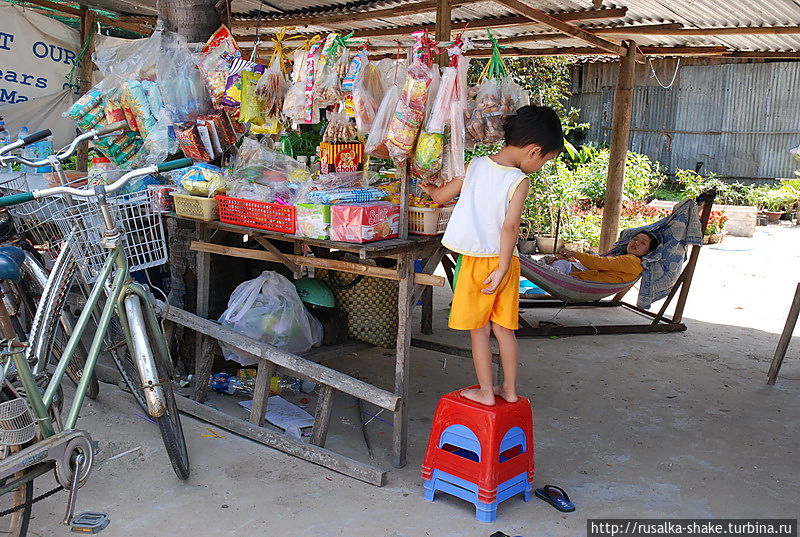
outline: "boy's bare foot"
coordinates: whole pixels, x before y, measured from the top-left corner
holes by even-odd
[[[518,401],[519,398],[516,393],[509,392],[501,385],[497,385],[499,386],[494,386],[493,391],[495,395],[500,397],[510,403],[514,403]]]
[[[488,406],[495,406],[495,397],[493,393],[488,394],[479,389],[467,389],[461,391],[460,395],[468,399],[479,403]]]

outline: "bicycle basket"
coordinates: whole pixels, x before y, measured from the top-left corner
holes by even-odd
[[[152,212],[147,190],[142,190],[137,192],[108,196],[108,203],[114,215],[116,226],[124,232],[123,247],[132,272],[164,264],[168,259],[164,230],[159,213]],[[74,240],[71,245],[82,275],[87,283],[93,283],[97,278],[110,252],[100,244],[104,227],[100,207],[96,199],[91,199],[75,199],[74,204],[56,220],[61,232],[65,236],[74,230]]]
[[[36,425],[26,399],[22,398],[17,398],[6,402],[0,403],[0,445],[11,446],[21,445],[31,440],[36,435]]]
[[[35,246],[49,261],[53,261],[57,258],[63,239],[63,235],[56,222],[64,213],[69,206],[65,198],[51,198],[43,200],[27,202],[9,208],[9,212],[13,216],[15,229],[19,235],[28,238]],[[4,194],[12,194],[29,191],[30,187],[24,173],[20,175],[0,185],[0,191]],[[67,184],[67,186],[76,186],[75,183],[85,182],[85,178]]]

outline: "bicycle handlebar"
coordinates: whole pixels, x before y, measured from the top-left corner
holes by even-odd
[[[110,194],[117,191],[133,178],[191,166],[193,162],[189,157],[130,171],[110,185],[100,185],[92,189],[81,189],[61,186],[27,192],[0,197],[0,207],[10,206],[31,201],[37,199],[63,194],[84,198],[98,197],[101,193],[96,190],[100,189],[102,193]]]
[[[52,133],[50,129],[46,129],[41,131],[36,132],[22,139],[23,146],[32,144],[50,136]]]
[[[31,201],[35,199],[33,192],[25,192],[21,193],[0,197],[0,207],[5,207],[15,205],[26,202]]]
[[[160,164],[157,166],[157,170],[159,173],[187,167],[192,165],[193,161],[188,158],[184,158]]]
[[[66,150],[53,156],[61,162],[74,154],[79,144],[85,140],[95,139],[109,134],[124,128],[128,125],[126,121],[121,121],[100,128],[91,130],[75,138],[69,145]],[[22,140],[6,146],[0,150],[0,156],[12,150],[23,146],[27,143],[32,143],[50,135],[50,130],[45,130],[33,134]],[[41,167],[51,165],[49,158],[37,161],[31,161],[20,156],[16,155],[2,157],[2,164],[6,164],[12,161],[32,167]]]

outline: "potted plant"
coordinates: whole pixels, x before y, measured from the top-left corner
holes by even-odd
[[[761,206],[770,222],[775,222],[779,221],[784,212],[794,203],[791,194],[781,189],[772,189],[764,192],[761,201]]]
[[[725,223],[728,221],[728,217],[721,211],[711,211],[703,239],[703,244],[715,244],[721,242],[724,236]]]
[[[526,204],[526,214],[535,229],[537,248],[540,253],[553,253],[564,247],[564,241],[559,237],[557,245],[555,235],[568,227],[569,209],[576,201],[578,197],[577,187],[573,174],[564,162],[554,159],[546,164],[542,170],[530,176],[530,191]]]

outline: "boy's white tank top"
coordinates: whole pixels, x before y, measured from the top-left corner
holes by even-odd
[[[500,242],[501,232],[510,200],[517,187],[526,176],[521,170],[498,164],[488,157],[481,157],[470,162],[459,197],[442,240],[443,245],[454,252],[477,257],[494,257],[500,255]]]

